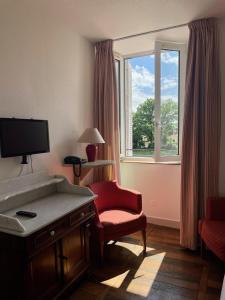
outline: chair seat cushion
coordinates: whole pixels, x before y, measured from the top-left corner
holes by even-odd
[[[200,233],[202,238],[209,249],[218,256],[221,260],[225,261],[225,222],[223,221],[222,221],[205,220],[201,222],[201,231]]]
[[[108,210],[104,211],[99,214],[99,220],[102,226],[102,230],[104,231],[104,240],[109,240],[113,239],[118,238],[122,236],[130,234],[139,230],[144,230],[146,227],[146,217],[141,211],[140,215],[128,210],[112,209],[114,210]]]

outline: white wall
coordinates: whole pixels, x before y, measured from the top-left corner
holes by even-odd
[[[220,166],[220,194],[224,196],[225,196],[225,18],[221,19],[220,19],[219,25],[220,33],[220,59],[221,79],[221,88],[222,96],[221,100],[222,104],[221,109],[221,145]]]
[[[10,117],[37,118],[49,120],[50,140],[51,153],[47,154],[34,155],[33,158],[35,171],[47,169],[52,173],[63,173],[72,178],[71,168],[62,168],[62,159],[66,154],[83,152],[81,146],[75,144],[76,139],[84,129],[92,124],[92,85],[93,63],[93,46],[87,40],[76,33],[70,26],[53,14],[51,8],[39,5],[38,1],[9,1],[0,3],[0,117]],[[0,159],[0,179],[18,175],[20,168],[20,158]]]
[[[148,218],[152,223],[174,227],[178,227],[180,219],[180,165],[142,163],[124,162],[121,165],[121,169],[122,185],[140,191],[143,197],[143,210]]]

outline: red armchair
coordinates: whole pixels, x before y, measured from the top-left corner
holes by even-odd
[[[217,256],[223,261],[225,261],[225,198],[209,198],[207,202],[206,215],[205,219],[199,220],[199,233],[202,239],[208,248]]]
[[[100,242],[101,256],[102,259],[103,257],[104,242],[112,240],[116,240],[121,237],[133,233],[137,231],[141,231],[143,240],[143,252],[146,253],[146,217],[142,211],[142,197],[140,193],[131,190],[123,189],[114,181],[110,181],[106,182],[100,182],[94,183],[90,185],[90,189],[98,196],[95,201],[96,213],[96,220],[95,227],[98,240]]]

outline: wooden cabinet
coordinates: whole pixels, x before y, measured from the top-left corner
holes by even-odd
[[[31,259],[30,264],[30,272],[31,278],[30,278],[32,286],[32,290],[31,294],[32,298],[37,299],[47,298],[56,293],[60,290],[61,286],[60,265],[60,261],[58,258],[58,247],[57,243],[55,243],[43,249],[36,255]],[[35,295],[35,297],[32,296]]]
[[[44,228],[27,237],[19,237],[4,233],[0,233],[0,260],[1,276],[0,280],[1,294],[1,298],[5,300],[9,299],[20,300],[38,300],[51,299],[62,296],[73,283],[82,275],[87,271],[89,264],[89,228],[95,215],[93,202],[83,206]]]
[[[85,233],[83,226],[76,228],[72,231],[66,236],[62,239],[62,251],[63,267],[64,279],[67,283],[68,282],[74,279],[87,265],[87,261],[85,256],[85,252],[86,244],[84,243]]]

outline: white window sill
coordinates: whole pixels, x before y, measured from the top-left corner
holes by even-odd
[[[121,158],[120,161],[120,163],[129,163],[148,164],[152,164],[169,165],[181,165],[181,161],[155,161],[152,159],[146,159],[130,158]]]

